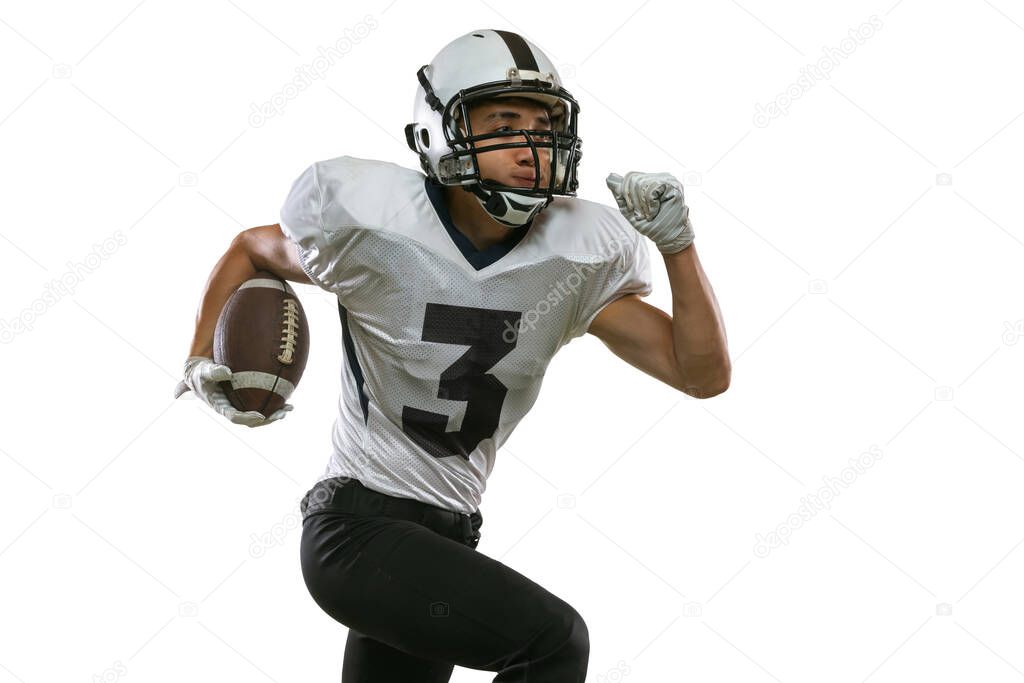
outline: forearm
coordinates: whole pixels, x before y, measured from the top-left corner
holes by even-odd
[[[231,245],[214,267],[205,286],[196,316],[194,337],[189,352],[189,356],[203,356],[212,357],[214,332],[218,318],[226,302],[242,283],[251,278],[257,270],[248,251],[243,244],[243,235],[239,234]]]
[[[716,297],[698,258],[695,243],[679,252],[663,255],[671,287],[673,304],[672,309],[673,348],[679,373],[686,385],[696,387],[704,391],[719,393],[728,387],[731,373],[731,364],[728,353],[726,332]]]

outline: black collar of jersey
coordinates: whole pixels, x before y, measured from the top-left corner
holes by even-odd
[[[443,186],[434,182],[428,177],[424,177],[425,191],[442,223],[452,239],[466,260],[477,270],[484,268],[496,262],[515,247],[526,234],[532,224],[532,220],[521,226],[509,229],[511,235],[502,241],[482,250],[478,250],[468,238],[458,230],[451,219]]]

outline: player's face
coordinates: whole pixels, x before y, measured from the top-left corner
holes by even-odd
[[[538,170],[540,177],[539,187],[545,187],[549,181],[550,167],[550,147],[541,147],[540,144],[550,144],[550,137],[535,137],[540,168],[535,170],[533,153],[529,147],[523,147],[500,149],[478,154],[477,157],[482,178],[510,186],[532,187]],[[473,135],[512,130],[551,130],[551,122],[548,110],[540,103],[527,99],[509,97],[478,105],[469,113]],[[497,144],[527,141],[523,135],[496,138],[475,143],[478,150]]]

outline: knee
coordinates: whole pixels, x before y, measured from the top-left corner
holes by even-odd
[[[583,617],[573,608],[566,603],[565,609],[554,618],[549,626],[543,633],[535,644],[534,650],[541,656],[557,652],[559,657],[585,663],[589,657],[590,647],[589,632]]]
[[[590,647],[589,632],[586,624],[581,615],[575,609],[571,609],[569,639],[568,637],[567,646],[572,653],[581,661],[585,662],[589,659]]]

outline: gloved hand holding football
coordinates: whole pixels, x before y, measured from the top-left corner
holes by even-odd
[[[287,402],[301,378],[307,360],[309,347],[309,329],[302,306],[290,285],[271,271],[257,271],[252,277],[243,282],[227,301],[218,318],[213,339],[213,358],[192,355],[186,362],[184,380],[176,387],[175,398],[190,389],[214,410],[235,423],[253,427],[272,423],[283,418],[293,407]]]
[[[241,424],[251,427],[261,426],[283,418],[293,407],[288,404],[267,417],[256,411],[241,411],[232,406],[222,387],[222,382],[230,382],[232,373],[227,366],[215,363],[211,358],[200,356],[191,356],[185,362],[184,378],[175,388],[174,399],[190,390],[202,401],[235,424]]]

